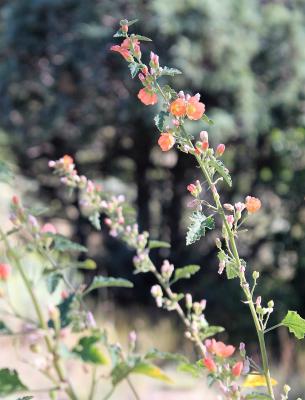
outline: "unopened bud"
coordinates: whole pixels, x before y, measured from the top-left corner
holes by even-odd
[[[208,132],[206,131],[201,131],[200,134],[200,138],[202,142],[203,142],[207,141],[208,143]]]
[[[218,238],[216,238],[215,243],[216,247],[219,249],[223,248],[222,247],[222,244],[220,239]]]
[[[188,293],[187,293],[185,297],[186,307],[186,308],[190,309],[192,306],[192,295]]]
[[[267,305],[269,306],[267,307],[273,309],[274,305],[274,301],[272,300],[270,300]]]
[[[216,152],[216,156],[222,156],[225,150],[225,145],[223,144],[219,144],[217,147]]]
[[[252,276],[254,280],[257,280],[259,278],[260,274],[258,271],[253,271]]]

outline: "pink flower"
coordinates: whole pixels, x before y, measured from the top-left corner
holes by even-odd
[[[232,368],[232,372],[233,376],[238,377],[241,375],[243,368],[243,363],[244,362],[240,361],[236,363],[235,363],[233,367]]]
[[[217,147],[216,152],[216,156],[222,156],[225,150],[225,145],[223,144],[219,144]]]
[[[126,61],[131,62],[133,59],[131,54],[129,50],[126,48],[119,45],[114,45],[109,49],[112,51],[117,52],[123,56]]]
[[[234,216],[232,215],[227,215],[226,218],[227,221],[230,226],[232,226],[234,222]]]
[[[235,202],[235,207],[236,211],[241,212],[245,209],[246,205],[244,203],[240,202],[236,203]]]
[[[223,358],[227,358],[231,356],[234,352],[235,351],[235,347],[231,345],[226,345],[222,342],[220,341],[218,342],[214,339],[211,340],[209,339],[205,341],[205,345],[210,353],[211,353]]]
[[[208,357],[204,359],[203,362],[206,368],[211,372],[216,372],[217,368],[217,367],[213,359]]]
[[[148,105],[153,105],[157,103],[158,99],[157,94],[153,92],[153,90],[149,87],[145,87],[140,90],[138,94],[138,97],[143,104]]]
[[[47,223],[43,225],[41,229],[41,233],[49,233],[56,234],[57,232],[57,231],[54,225],[50,223]]]
[[[0,263],[0,280],[6,281],[9,277],[11,272],[11,266],[8,264],[4,263]]]

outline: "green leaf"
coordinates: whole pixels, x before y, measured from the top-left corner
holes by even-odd
[[[7,325],[2,321],[0,321],[0,333],[2,334],[6,334],[8,335],[12,333],[11,329],[7,327]]]
[[[249,400],[269,400],[272,398],[268,395],[263,393],[255,392],[253,392],[253,393],[246,395],[246,399]]]
[[[187,279],[191,278],[191,276],[195,274],[200,270],[200,266],[198,265],[188,265],[181,268],[176,268],[174,278],[171,283],[177,282],[178,280],[183,279]]]
[[[173,382],[171,378],[163,371],[158,367],[152,364],[145,362],[140,362],[132,369],[131,373],[135,373],[145,375],[151,378],[163,381],[164,382],[172,384]]]
[[[214,125],[214,121],[212,119],[208,119],[210,118],[205,114],[202,116],[202,120],[207,123],[207,124],[211,126]]]
[[[148,248],[150,249],[161,248],[169,248],[172,246],[168,243],[163,241],[154,240],[150,240],[148,244]]]
[[[152,349],[146,353],[145,358],[146,360],[151,359],[153,360],[158,359],[170,361],[175,361],[187,363],[188,361],[186,357],[182,355],[177,353],[163,352],[156,349]]]
[[[208,229],[212,230],[214,227],[214,220],[213,216],[206,217],[204,214],[199,211],[195,211],[190,218],[191,220],[191,225],[189,226],[186,238],[186,244],[188,245],[192,244],[197,241],[203,236],[205,236],[206,230]]]
[[[67,327],[72,321],[71,312],[75,305],[75,301],[77,300],[75,294],[72,294],[65,299],[57,306],[60,312],[60,318],[61,328]],[[54,327],[54,324],[52,320],[48,320],[48,326],[50,327]]]
[[[136,34],[134,35],[135,34],[131,35],[134,39],[135,38],[140,41],[152,41],[151,39],[145,36]]]
[[[126,37],[127,36],[125,32],[123,32],[120,30],[119,30],[112,36],[115,37]]]
[[[304,339],[305,331],[305,319],[304,319],[295,311],[291,311],[289,310],[287,314],[283,320],[282,319],[282,324],[287,327],[288,327],[289,331],[294,334],[296,338],[300,339]]]
[[[210,325],[212,326],[208,326],[205,328],[200,332],[200,336],[201,340],[204,340],[209,337],[214,336],[218,333],[225,331],[226,330],[222,327],[220,326],[216,326]]]
[[[209,160],[209,162],[210,166],[214,168],[218,173],[225,181],[228,185],[230,188],[232,185],[232,180],[229,171],[225,166],[222,161],[219,160],[213,157],[212,156]]]
[[[0,370],[0,396],[3,397],[18,392],[28,390],[28,388],[22,383],[16,370],[11,370],[7,368],[5,368]]]
[[[238,267],[234,261],[228,261],[230,262],[226,262],[225,269],[226,269],[226,273],[227,277],[229,280],[232,279],[239,277],[239,272]]]
[[[166,98],[169,100],[177,98],[178,96],[176,92],[173,88],[168,85],[164,85],[162,88],[162,90]]]
[[[100,275],[95,277],[94,278],[92,282],[89,286],[84,292],[83,295],[87,294],[93,290],[100,288],[109,287],[120,287],[131,288],[133,287],[133,283],[125,279],[121,278],[105,277]]]
[[[108,365],[109,361],[102,350],[100,345],[98,343],[102,338],[98,335],[94,335],[90,336],[86,336],[81,338],[76,346],[72,351],[75,354],[79,357],[85,362],[89,362],[95,364],[104,365]]]
[[[62,277],[63,276],[59,273],[53,273],[48,275],[46,280],[48,292],[51,294],[55,291]]]
[[[14,178],[14,176],[12,172],[7,163],[2,160],[0,160],[0,182],[3,182],[8,184],[11,183]]]
[[[97,266],[96,262],[92,259],[86,259],[86,260],[81,262],[77,262],[75,265],[77,268],[89,270],[94,270],[98,267]]]
[[[74,251],[81,252],[88,252],[87,248],[77,243],[73,242],[67,238],[63,236],[58,234],[47,233],[43,236],[49,237],[53,239],[54,243],[53,242],[54,249],[60,252]]]
[[[155,124],[159,131],[162,132],[164,131],[165,120],[169,113],[165,111],[160,111],[154,118]]]
[[[115,386],[125,378],[131,371],[133,367],[133,365],[131,366],[124,361],[123,361],[119,363],[112,369],[111,373],[112,381],[113,386]]]
[[[95,229],[100,230],[101,230],[100,215],[98,212],[94,212],[96,213],[91,214],[88,218],[91,223]]]
[[[183,73],[179,70],[175,68],[170,68],[166,66],[164,66],[160,74],[162,76],[174,76],[178,74],[182,74]]]
[[[141,65],[135,62],[128,64],[129,69],[130,69],[132,79],[133,78],[137,75],[137,74],[139,71],[141,67],[139,66]]]
[[[191,374],[194,378],[199,378],[202,374],[202,368],[195,364],[193,364],[186,362],[188,363],[181,363],[178,367],[178,371],[179,371]]]

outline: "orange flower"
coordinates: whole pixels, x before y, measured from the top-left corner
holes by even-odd
[[[261,201],[257,198],[249,196],[247,196],[246,199],[246,209],[247,209],[249,213],[254,213],[258,211],[261,207]]]
[[[161,135],[159,138],[158,143],[161,148],[162,151],[168,151],[173,147],[175,143],[175,139],[173,135],[170,133],[161,133]]]
[[[188,100],[186,107],[186,113],[189,119],[192,120],[199,120],[203,115],[205,111],[205,105],[199,101],[197,97],[195,95]]]
[[[4,280],[3,281],[7,280],[10,274],[11,270],[11,268],[9,264],[1,263],[0,266],[0,280]]]
[[[139,97],[140,101],[146,105],[153,105],[157,103],[158,99],[157,94],[152,91],[150,87],[145,87],[140,90],[138,94],[138,99]]]
[[[217,368],[217,367],[213,359],[211,358],[205,358],[203,361],[204,364],[207,369],[211,372],[216,372]]]
[[[186,112],[186,105],[185,101],[181,98],[178,98],[171,103],[169,109],[170,113],[177,117],[181,117],[185,116]]]
[[[74,161],[72,157],[68,155],[64,155],[62,159],[64,165],[67,166],[68,166],[74,163]]]
[[[110,50],[116,52],[120,53],[124,58],[126,61],[131,62],[133,58],[129,50],[125,47],[122,46],[124,45],[114,45],[112,46],[111,46]]]
[[[227,358],[231,356],[234,352],[235,351],[235,347],[231,345],[226,345],[222,342],[220,341],[218,342],[214,339],[210,340],[205,340],[205,344],[209,352],[223,358]]]
[[[233,367],[232,368],[232,372],[233,376],[238,377],[241,375],[243,368],[243,363],[244,362],[240,361],[236,363],[235,363]]]

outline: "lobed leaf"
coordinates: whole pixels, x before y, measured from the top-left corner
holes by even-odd
[[[63,236],[59,234],[45,233],[44,236],[49,237],[53,239],[53,245],[54,249],[60,252],[74,251],[81,252],[88,252],[87,248],[79,244],[74,242]]]
[[[200,332],[200,336],[201,340],[204,340],[208,338],[209,337],[214,336],[218,333],[225,331],[226,330],[222,327],[220,326],[216,326],[210,325],[212,326],[208,326],[205,328]]]
[[[132,79],[136,77],[137,73],[139,72],[141,68],[140,64],[136,63],[137,62],[133,62],[129,64],[128,65],[128,66],[130,70]]]
[[[89,286],[84,292],[83,295],[86,295],[93,290],[106,287],[120,287],[131,288],[133,287],[133,283],[125,279],[121,278],[105,277],[100,275],[95,277],[94,278],[92,282]]]
[[[152,349],[146,353],[145,358],[146,359],[159,359],[171,361],[175,361],[187,363],[188,361],[186,357],[182,355],[177,353],[163,352],[156,349]]]
[[[110,362],[102,350],[100,345],[98,343],[102,338],[98,335],[93,335],[91,336],[82,337],[72,351],[75,354],[79,357],[85,362],[89,362],[95,364],[106,365]]]
[[[181,74],[183,73],[179,70],[175,68],[170,68],[166,66],[165,65],[160,73],[160,76],[174,76],[176,75]]]
[[[213,157],[212,156],[209,160],[209,162],[210,166],[214,168],[221,177],[223,177],[223,178],[230,188],[231,186],[232,188],[232,180],[229,171],[225,166],[222,161],[219,160]]]
[[[164,111],[160,111],[154,118],[155,124],[159,131],[162,132],[164,131],[165,121],[166,117],[170,114],[168,112]]]
[[[191,220],[191,225],[189,226],[186,238],[186,245],[188,245],[192,244],[197,241],[203,236],[205,236],[206,231],[207,229],[212,230],[214,227],[214,220],[213,216],[210,216],[206,217],[203,213],[199,211],[195,211],[190,218]]]
[[[181,268],[176,268],[174,278],[171,283],[177,282],[178,280],[183,279],[187,279],[191,278],[191,276],[195,274],[200,270],[200,266],[198,265],[188,265]]]
[[[288,327],[289,331],[294,334],[296,338],[300,339],[304,339],[305,331],[305,319],[304,319],[295,311],[293,311],[289,310],[285,317],[282,321],[282,325]]]
[[[28,388],[22,383],[16,370],[12,370],[7,368],[4,368],[0,370],[0,397],[4,397],[11,394],[22,391],[28,390]]]

